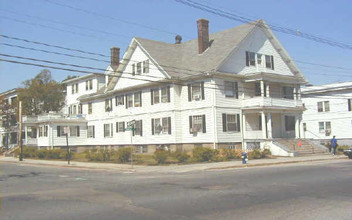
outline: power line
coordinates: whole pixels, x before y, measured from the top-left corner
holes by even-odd
[[[105,40],[102,38],[99,37],[94,35],[84,34],[77,32],[69,30],[66,30],[55,27],[45,25],[22,20],[18,19],[11,18],[4,16],[0,16],[1,18],[13,21],[20,23],[29,24],[27,25],[37,26],[45,28],[54,30],[63,32],[68,33],[85,37],[93,38],[99,40]],[[109,39],[105,39],[109,41],[116,42],[114,41]]]
[[[335,47],[338,47],[344,49],[352,50],[352,46],[351,45],[335,41],[330,40],[310,34],[287,28],[276,25],[270,24],[268,24],[272,30],[286,34],[302,38],[320,43]],[[204,11],[223,17],[243,23],[248,23],[252,20],[251,19],[231,13],[212,7],[199,3],[195,2],[191,0],[174,0],[177,2],[184,5],[198,9]],[[261,25],[261,27],[265,28],[265,26]]]
[[[13,37],[6,35],[0,34],[0,36],[1,36],[8,39],[19,41],[23,41],[27,43],[31,43],[36,44],[62,49],[70,51],[84,53],[84,54],[95,55],[108,58],[109,56],[102,54],[92,52],[88,52],[83,50],[69,48],[56,45],[29,40],[21,38]],[[34,50],[43,52],[48,53],[52,53],[58,55],[68,56],[73,57],[84,59],[86,59],[108,63],[111,63],[108,61],[99,59],[83,57],[81,56],[72,55],[44,50],[37,49],[10,44],[2,43],[0,41],[0,44],[3,44],[7,46],[17,47],[23,49]],[[191,69],[181,68],[172,66],[163,66],[167,67],[175,69],[179,69],[188,71],[193,72],[199,72],[202,70]],[[320,75],[331,76],[331,74],[318,73],[314,73],[312,74]],[[331,67],[335,67],[339,69],[349,69],[345,67],[332,66],[328,66]],[[308,63],[312,65],[324,66],[324,64]],[[340,76],[349,77],[351,77],[351,75],[341,75],[340,73]],[[304,61],[297,61],[302,63]],[[134,62],[138,62],[140,61],[136,61]],[[161,66],[164,67],[162,66],[164,65],[159,65]]]
[[[177,34],[177,33],[169,31],[154,27],[126,20],[122,19],[121,19],[104,14],[100,14],[96,12],[87,10],[85,9],[79,8],[65,4],[49,0],[43,0],[51,4],[53,4],[62,7],[68,8],[72,10],[83,12],[83,13],[92,15],[108,19],[122,23],[124,23],[140,27],[151,30],[163,33],[174,36],[178,35]]]

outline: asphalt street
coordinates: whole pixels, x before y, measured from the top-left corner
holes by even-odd
[[[345,219],[352,220],[352,160],[336,160],[265,167],[260,167],[180,173],[140,173],[39,166],[6,163],[2,163],[0,178],[2,203],[1,208],[1,219],[36,219],[145,219]]]

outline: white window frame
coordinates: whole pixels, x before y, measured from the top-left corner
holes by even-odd
[[[198,101],[202,100],[202,83],[200,82],[195,83],[191,84],[191,100],[194,101]],[[196,90],[200,89],[199,90],[199,91]]]
[[[319,101],[321,102],[317,102],[317,111],[320,112],[330,112],[330,102],[328,101]]]
[[[113,124],[111,123],[107,123],[109,124],[104,124],[104,138],[112,138],[113,136]]]
[[[236,98],[238,97],[238,89],[235,87],[238,87],[238,86],[237,82],[228,81],[224,81],[225,97]],[[236,85],[237,83],[237,86]]]
[[[148,59],[144,61],[143,62],[143,73],[149,73],[149,59]]]
[[[87,126],[87,138],[95,138],[95,126],[93,125],[89,125],[91,126]]]
[[[198,133],[203,131],[203,115],[193,115],[192,118],[192,129],[191,127],[192,133]]]
[[[141,99],[142,93],[140,92],[135,92],[134,95],[134,99],[133,106],[136,107],[141,107]]]
[[[116,106],[124,105],[124,95],[119,95],[115,97]]]
[[[113,110],[112,107],[112,99],[111,98],[109,99],[105,99],[105,112],[111,112]]]
[[[126,97],[126,104],[128,108],[130,108],[134,106],[133,95],[133,93],[129,94],[127,94]]]

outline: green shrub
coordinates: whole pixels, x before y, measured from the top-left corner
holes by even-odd
[[[220,151],[210,149],[210,148],[197,147],[192,150],[193,155],[193,159],[198,162],[210,161],[213,160],[214,156],[216,156],[219,152]]]
[[[48,157],[48,150],[45,149],[41,149],[37,151],[36,154],[39,159],[44,159]]]
[[[174,154],[175,157],[179,163],[182,163],[187,161],[190,157],[186,152],[176,151]]]
[[[160,151],[155,151],[154,154],[154,158],[157,162],[159,164],[163,164],[165,163],[167,158],[169,154],[170,153],[162,150],[158,150]]]
[[[254,150],[248,153],[248,159],[258,159],[262,158],[262,155],[259,149],[254,149]]]
[[[111,160],[115,162],[122,163],[124,163],[129,162],[131,154],[131,148],[122,148],[117,151],[112,151],[111,154]]]
[[[26,158],[35,158],[36,156],[37,149],[33,147],[23,147],[23,157]],[[20,148],[17,148],[14,152],[14,154],[16,157],[20,155]]]
[[[262,154],[262,158],[263,158],[267,157],[271,155],[271,153],[270,149],[265,149],[260,153]]]

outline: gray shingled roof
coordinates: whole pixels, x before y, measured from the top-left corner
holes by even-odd
[[[173,44],[140,38],[135,38],[137,41],[164,70],[173,78],[183,78],[192,75],[197,75],[204,72],[209,72],[216,69],[243,40],[254,28],[261,20],[245,24],[226,30],[209,35],[210,47],[201,54],[198,54],[198,39],[191,40],[180,44]]]

